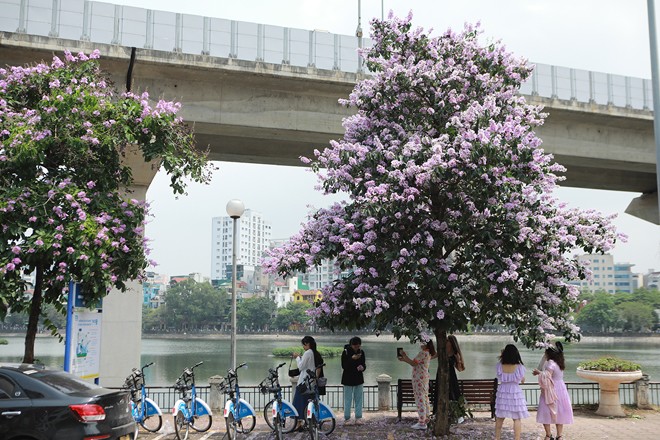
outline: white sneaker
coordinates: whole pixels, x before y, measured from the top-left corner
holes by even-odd
[[[466,420],[463,417],[459,417],[457,420],[458,425],[459,424],[461,424]]]
[[[361,418],[356,418],[354,424],[357,425],[363,425],[364,423],[363,419]]]
[[[343,423],[343,425],[352,425],[354,424],[352,419],[345,419]]]
[[[425,424],[417,423],[413,425],[412,424],[411,428],[417,430],[426,430],[426,428],[427,428]]]

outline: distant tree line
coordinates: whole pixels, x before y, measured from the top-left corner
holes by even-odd
[[[231,329],[231,295],[224,289],[217,289],[207,283],[199,283],[193,280],[185,280],[168,289],[165,294],[165,304],[157,308],[143,307],[142,327],[144,332],[173,331],[177,332],[188,331],[222,331]],[[305,314],[310,304],[289,302],[286,307],[278,308],[275,302],[269,298],[256,296],[240,300],[237,304],[237,328],[239,332],[255,332],[301,330],[309,327],[309,317]]]
[[[645,332],[656,331],[660,329],[660,319],[655,310],[660,310],[660,291],[642,288],[636,290],[632,293],[620,293],[612,294],[602,291],[583,293],[580,298],[587,303],[576,315],[576,322],[581,328],[583,332],[590,333],[635,332]]]

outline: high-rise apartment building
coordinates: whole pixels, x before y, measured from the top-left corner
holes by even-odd
[[[613,294],[617,292],[625,292],[632,293],[637,287],[637,282],[631,270],[633,264],[627,263],[614,263],[613,256],[608,254],[603,255],[597,254],[586,254],[578,257],[579,261],[588,263],[588,267],[592,273],[592,279],[575,281],[571,283],[580,286],[581,290],[597,291],[600,290]]]
[[[241,265],[245,274],[250,273],[254,274],[256,268],[260,263],[269,244],[271,237],[271,226],[260,213],[247,209],[238,221],[237,254],[237,265]],[[212,249],[211,280],[222,280],[231,276],[232,255],[233,247],[233,220],[230,216],[212,217]]]
[[[327,285],[338,279],[346,276],[349,271],[344,271],[340,273],[337,273],[338,268],[337,267],[336,260],[323,259],[320,265],[311,268],[305,273],[299,273],[298,276],[304,284],[306,284],[312,290],[320,290]]]

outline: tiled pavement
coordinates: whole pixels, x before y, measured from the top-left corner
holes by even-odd
[[[660,440],[660,410],[627,410],[628,416],[624,418],[605,418],[593,415],[593,410],[578,409],[575,413],[575,423],[564,427],[563,440],[594,440],[598,439],[625,440]],[[402,421],[397,421],[396,412],[372,412],[364,414],[365,424],[344,426],[340,421],[333,434],[322,438],[341,440],[386,440],[431,439],[436,438],[430,432],[412,430],[410,426],[415,422],[414,413],[405,413]],[[456,440],[460,439],[477,440],[494,439],[494,423],[487,413],[474,413],[475,417],[451,428],[451,434],[447,439]],[[535,422],[535,412],[531,412],[530,418],[523,420],[522,440],[544,440],[544,428]],[[211,431],[201,434],[191,434],[190,440],[219,440],[225,438],[224,421],[220,415],[215,418]],[[165,415],[163,433],[151,434],[141,432],[138,439],[161,440],[171,440],[176,438],[172,428],[171,415]],[[275,438],[267,431],[268,427],[262,419],[258,419],[256,429],[250,435],[240,435],[239,439],[256,440],[263,440]],[[505,420],[502,440],[513,440],[513,432],[511,420]],[[297,432],[285,435],[285,439],[296,440],[309,439],[309,434]]]

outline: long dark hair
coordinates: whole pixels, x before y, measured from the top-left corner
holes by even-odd
[[[309,344],[314,353],[318,352],[317,351],[317,346],[316,342],[314,338],[310,336],[304,336],[301,341],[302,344]]]
[[[317,350],[317,344],[314,338],[310,336],[304,336],[302,339],[301,343],[304,344],[309,344],[314,356],[314,363],[316,367],[317,367],[322,364],[323,364],[323,359],[321,355]],[[323,377],[322,375],[319,377]]]
[[[459,354],[462,358],[462,355],[461,350],[456,337],[455,335],[450,335],[447,337],[447,341],[451,344],[454,354]]]
[[[515,364],[519,364],[524,365],[519,352],[516,346],[512,344],[506,345],[499,358],[502,364],[512,365]]]
[[[425,346],[428,348],[430,356],[435,356],[436,354],[436,352],[433,341],[430,338],[428,341],[424,342]]]
[[[565,370],[565,361],[563,353],[563,348],[560,342],[555,347],[551,347],[545,350],[546,360],[552,360],[559,366],[561,370]]]

